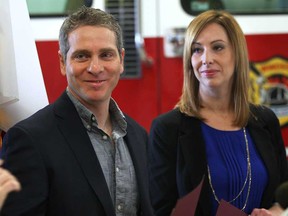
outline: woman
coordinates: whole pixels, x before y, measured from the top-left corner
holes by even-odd
[[[286,156],[278,119],[271,110],[263,106],[250,105],[248,98],[248,82],[249,64],[245,37],[240,27],[234,18],[228,12],[211,10],[203,13],[192,20],[187,29],[185,39],[183,63],[184,63],[184,83],[181,97],[175,109],[156,118],[153,122],[150,132],[149,157],[150,167],[150,186],[152,201],[156,215],[170,215],[178,199],[192,191],[200,182],[204,175],[204,181],[196,213],[196,215],[206,216],[215,215],[218,207],[219,201],[223,199],[252,216],[259,215],[271,215],[276,212],[277,206],[272,206],[274,201],[273,194],[278,185],[287,179],[287,169]]]

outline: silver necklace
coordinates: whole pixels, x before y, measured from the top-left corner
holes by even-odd
[[[245,127],[244,126],[243,130],[245,141],[246,147],[247,171],[246,177],[242,187],[240,191],[237,196],[228,202],[230,203],[235,201],[236,199],[240,197],[240,196],[243,192],[248,182],[248,189],[244,205],[241,210],[243,211],[246,208],[248,200],[250,193],[252,179],[251,168],[250,154],[249,149],[247,136]],[[210,171],[208,164],[207,163],[208,176],[209,184],[211,188],[213,195],[215,199],[218,203],[219,205],[220,201],[219,198],[217,196],[212,184],[211,176]]]

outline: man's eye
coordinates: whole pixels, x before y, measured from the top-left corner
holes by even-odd
[[[75,54],[75,59],[77,59],[82,60],[87,58],[87,55],[83,54],[77,54],[76,56]]]
[[[113,56],[114,55],[110,52],[105,52],[104,54],[103,52],[101,56],[105,58],[109,58]]]

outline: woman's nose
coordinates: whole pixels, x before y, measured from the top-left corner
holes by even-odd
[[[202,60],[202,64],[205,65],[209,65],[213,63],[213,58],[211,54],[210,55],[209,51],[205,51],[204,53],[203,51]]]

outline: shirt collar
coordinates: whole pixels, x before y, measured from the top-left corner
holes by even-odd
[[[93,122],[97,124],[97,120],[94,114],[79,101],[67,88],[66,91],[68,96],[74,105],[84,125],[87,130],[91,130]],[[118,128],[118,130],[121,130],[126,135],[127,123],[125,119],[125,116],[121,110],[120,109],[116,102],[113,98],[110,99],[109,108],[109,113],[110,113],[114,131],[114,128]]]

